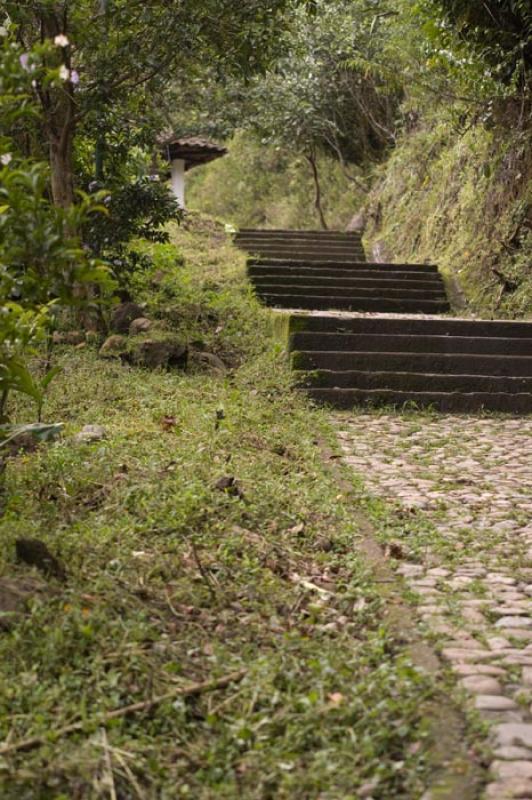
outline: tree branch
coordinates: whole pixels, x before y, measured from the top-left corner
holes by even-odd
[[[174,699],[178,697],[186,697],[195,696],[226,687],[232,683],[240,682],[247,675],[247,670],[240,670],[226,675],[215,680],[192,684],[187,687],[177,687],[166,693],[155,697],[149,700],[136,703],[99,715],[96,719],[91,721],[83,720],[67,725],[52,732],[54,737],[59,738],[83,731],[89,725],[105,726],[112,720],[126,717],[137,713],[150,711],[165,701]],[[36,736],[0,747],[0,757],[18,752],[32,750],[49,742],[49,736]]]

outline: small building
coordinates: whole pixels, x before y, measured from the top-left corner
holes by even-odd
[[[181,208],[185,209],[185,173],[194,167],[208,163],[227,154],[227,148],[216,144],[200,136],[190,136],[178,138],[165,138],[162,143],[163,154],[170,164],[171,170],[170,180],[172,189]]]

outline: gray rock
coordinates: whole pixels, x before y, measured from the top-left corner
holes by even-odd
[[[531,800],[532,796],[532,782],[526,780],[514,779],[504,780],[491,783],[486,787],[485,794],[486,800]]]
[[[532,620],[523,617],[517,616],[506,616],[499,619],[495,624],[496,627],[501,628],[528,628],[532,627]]]
[[[524,666],[522,673],[522,681],[524,685],[528,687],[532,687],[532,667],[528,666]]]
[[[148,332],[152,326],[152,321],[145,317],[140,317],[133,320],[129,327],[129,334],[132,336]]]
[[[521,779],[528,780],[532,779],[532,761],[528,760],[517,760],[509,762],[504,760],[498,761],[493,761],[491,769],[498,779]]]
[[[107,338],[99,350],[99,356],[105,358],[119,358],[125,354],[127,347],[127,340],[125,336],[115,334]]]
[[[177,337],[172,336],[160,340],[150,339],[146,339],[133,345],[130,349],[130,356],[131,360],[135,365],[150,369],[165,368],[185,369],[188,362],[188,347],[180,341]]]
[[[110,327],[113,332],[119,334],[127,334],[131,324],[134,320],[145,316],[143,308],[136,303],[132,302],[124,302],[116,307],[112,315],[110,323]]]
[[[532,748],[532,724],[528,723],[504,723],[497,726],[494,731],[496,743],[499,747],[514,746],[523,746]]]
[[[462,664],[458,663],[453,665],[453,670],[459,674],[464,676],[481,675],[502,676],[506,675],[506,671],[503,668],[489,665],[473,664]]]
[[[497,695],[485,695],[479,694],[475,700],[475,705],[478,710],[487,711],[512,711],[517,709],[517,705],[513,700]]]
[[[206,368],[211,372],[217,374],[225,374],[227,371],[227,366],[219,357],[212,353],[206,352],[196,352],[194,355],[194,359],[202,366]]]
[[[493,653],[483,650],[478,649],[452,648],[445,648],[442,652],[443,657],[450,661],[459,663],[480,661],[482,660],[492,658]]]
[[[93,425],[89,424],[84,426],[80,432],[74,436],[74,442],[83,443],[99,441],[105,438],[107,434],[105,428],[100,425]]]
[[[528,760],[532,759],[532,751],[527,748],[515,746],[507,746],[498,748],[494,751],[494,755],[499,759],[514,761],[515,760]]]
[[[493,696],[502,694],[502,689],[499,682],[495,678],[488,676],[483,676],[478,674],[463,678],[460,683],[464,688],[470,692],[481,695],[489,695]]]

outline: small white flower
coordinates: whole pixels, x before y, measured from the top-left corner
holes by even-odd
[[[9,164],[12,160],[12,155],[9,153],[5,153],[0,156],[0,162],[5,166],[9,165]]]
[[[72,83],[72,84],[77,85],[79,84],[80,80],[78,72],[76,70],[72,70],[70,75],[70,79]]]
[[[55,45],[63,48],[68,46],[69,45],[69,41],[66,35],[62,34],[60,34],[55,37],[54,42]]]
[[[64,81],[68,81],[70,77],[70,71],[64,64],[60,66],[59,73],[59,77]]]

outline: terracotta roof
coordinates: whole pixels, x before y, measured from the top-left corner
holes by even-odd
[[[187,170],[199,165],[204,164],[223,156],[227,153],[227,148],[199,136],[179,137],[181,138],[171,137],[165,138],[161,143],[163,152],[169,161],[176,159],[185,159],[185,169]]]

